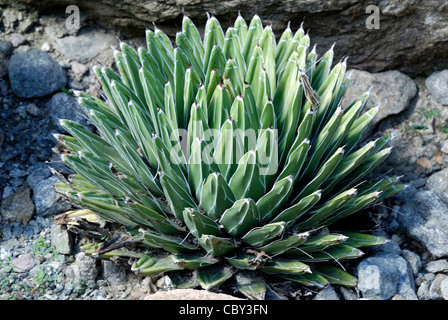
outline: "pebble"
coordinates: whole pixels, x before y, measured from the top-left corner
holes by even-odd
[[[429,272],[433,273],[448,272],[448,260],[444,259],[439,259],[441,260],[436,260],[432,261],[427,264],[425,269]]]
[[[28,271],[32,269],[35,265],[35,261],[33,255],[30,253],[25,253],[27,254],[22,254],[20,255],[16,258],[12,260],[12,264],[14,265],[14,272],[18,272],[20,273]]]
[[[36,104],[32,103],[26,105],[26,111],[30,114],[34,116],[39,116],[41,112],[40,111]]]
[[[15,33],[11,35],[11,40],[10,38],[11,43],[14,47],[18,47],[23,44],[27,41],[24,35],[23,34]]]
[[[448,300],[448,278],[444,278],[440,284],[440,289],[441,295],[444,300]]]
[[[416,276],[422,267],[422,263],[420,257],[415,253],[409,250],[405,249],[401,251],[401,255],[405,258],[411,268],[414,275],[415,276]]]
[[[429,298],[432,300],[439,300],[443,299],[441,289],[441,283],[448,278],[448,276],[443,274],[437,274],[433,281],[432,282],[429,288]]]

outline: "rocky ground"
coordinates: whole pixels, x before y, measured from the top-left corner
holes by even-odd
[[[66,28],[64,18],[47,15],[37,15],[35,11],[11,9],[0,5],[2,19],[0,29],[0,299],[90,300],[101,299],[170,299],[173,293],[159,290],[169,288],[169,281],[163,277],[143,278],[130,272],[126,268],[111,261],[97,261],[85,255],[80,248],[86,240],[68,231],[65,226],[53,224],[53,216],[71,209],[71,205],[52,189],[58,180],[52,173],[51,167],[63,173],[71,173],[51,152],[55,144],[53,133],[61,132],[57,118],[68,118],[88,124],[69,89],[82,90],[98,96],[100,87],[90,67],[96,64],[113,66],[112,47],[117,46],[120,38],[134,47],[144,43],[144,38],[127,39],[125,34],[82,21],[80,30],[71,31]],[[350,266],[359,279],[357,290],[331,286],[319,291],[313,291],[286,284],[272,285],[266,299],[284,299],[293,298],[334,300],[373,299],[448,300],[448,107],[448,70],[434,73],[427,77],[412,78],[398,71],[388,71],[379,73],[351,70],[351,86],[345,98],[350,101],[372,86],[369,108],[381,102],[381,107],[370,134],[369,139],[386,132],[394,132],[393,151],[388,160],[376,170],[375,175],[402,175],[402,181],[410,186],[398,196],[365,212],[377,233],[391,239],[389,243],[368,251],[366,257]],[[30,88],[21,86],[22,80],[33,78],[33,84]],[[237,297],[241,297],[227,286],[222,292]],[[187,297],[194,298],[189,291]]]

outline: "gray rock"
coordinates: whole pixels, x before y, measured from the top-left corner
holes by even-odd
[[[67,84],[67,77],[65,72],[62,68],[48,53],[38,50],[30,50],[30,51],[18,53],[11,58],[8,65],[8,72],[12,90],[18,96],[22,98],[29,98],[45,96],[59,90]]]
[[[52,174],[50,170],[45,163],[38,163],[34,166],[36,167],[32,172],[27,178],[26,181],[32,190],[34,190],[37,184],[41,181],[51,176]]]
[[[20,273],[28,271],[32,269],[35,265],[35,261],[34,256],[30,253],[26,253],[20,255],[16,258],[12,260],[12,264],[14,265],[14,272],[18,272]]]
[[[416,276],[422,267],[422,263],[420,257],[415,253],[409,250],[405,249],[403,250],[402,250],[401,254],[406,260],[411,268],[412,272],[413,272],[414,276]]]
[[[91,31],[85,32],[76,36],[68,36],[55,39],[56,45],[67,58],[75,60],[79,62],[87,62],[106,52],[111,53],[111,46],[115,46],[118,44],[118,40],[113,35],[99,31]]]
[[[422,282],[417,291],[417,295],[420,301],[421,300],[430,300],[429,290],[430,284],[431,283],[427,281],[423,281],[425,282]]]
[[[6,28],[14,28],[14,24],[18,21],[18,12],[13,8],[8,8],[4,10],[2,14],[2,19],[3,23]]]
[[[441,286],[442,282],[448,279],[448,276],[443,274],[437,274],[429,289],[429,298],[432,300],[439,300],[443,299],[442,293],[441,290]]]
[[[361,292],[363,297],[372,300],[385,300],[389,299],[396,294],[399,278],[396,268],[388,262],[386,258],[376,257],[370,257],[364,260],[357,266],[358,287]]]
[[[68,255],[72,253],[72,250],[73,240],[70,232],[68,232],[66,227],[62,225],[59,225],[53,224],[50,231],[51,233],[51,245],[55,248],[58,253]]]
[[[75,255],[75,261],[72,265],[74,275],[79,281],[84,282],[95,280],[98,274],[99,270],[96,263],[96,260],[86,255],[82,252]]]
[[[444,300],[448,300],[448,277],[444,279],[443,279],[441,283],[440,284],[440,289],[441,295]]]
[[[23,44],[27,41],[24,35],[19,33],[15,33],[11,35],[11,43],[14,47],[18,47]]]
[[[446,168],[433,174],[427,179],[426,183],[426,187],[436,193],[444,202],[448,204],[448,168]]]
[[[5,198],[2,202],[1,207],[1,211],[3,218],[7,221],[15,222],[19,222],[26,226],[33,216],[35,208],[30,196],[30,188],[27,186],[21,186],[15,193]]]
[[[425,268],[427,271],[433,273],[448,272],[448,260],[445,259],[442,259],[438,260],[432,261],[427,264]]]
[[[58,178],[54,176],[46,179],[39,182],[36,186],[34,192],[36,211],[37,215],[46,216],[53,215],[65,211],[69,210],[71,206],[70,202],[63,196],[55,191],[54,187],[56,183],[60,182]]]
[[[444,105],[448,105],[448,70],[444,70],[442,71],[437,71],[433,73],[426,79],[425,83],[427,88],[433,97],[440,103]]]
[[[223,25],[224,30],[232,24],[240,11],[248,23],[254,14],[258,14],[265,24],[271,24],[278,37],[290,21],[293,31],[304,21],[304,29],[309,31],[312,41],[318,44],[319,56],[336,41],[336,60],[350,55],[349,63],[359,69],[377,71],[397,69],[407,73],[423,72],[432,68],[437,64],[443,64],[446,60],[443,54],[448,48],[446,33],[448,22],[446,18],[448,7],[443,1],[389,0],[378,1],[364,0],[355,1],[351,0],[327,1],[317,0],[298,1],[292,0],[264,1],[229,0],[219,4],[214,0],[160,0],[156,1],[138,0],[124,0],[120,1],[99,0],[90,2],[77,0],[81,12],[94,21],[108,28],[125,31],[127,36],[142,36],[142,31],[155,22],[160,29],[167,32],[173,37],[179,29],[179,20],[183,13],[190,17],[202,32],[206,19],[205,11],[218,18]],[[61,0],[7,0],[23,2],[49,12],[61,14]],[[380,29],[370,29],[365,25],[370,14],[366,9],[370,4],[377,4],[380,11]],[[328,28],[330,22],[338,28]]]
[[[352,289],[344,287],[340,287],[339,290],[344,300],[358,300],[359,298],[358,296]]]
[[[317,293],[313,300],[340,300],[340,298],[331,285],[327,285],[326,287]]]
[[[447,255],[448,251],[448,207],[437,195],[433,190],[426,190],[418,191],[411,187],[402,192],[400,198],[406,200],[405,204],[400,209],[400,214],[397,218],[405,232],[410,236],[424,245],[427,249],[436,259]]]
[[[59,127],[59,129],[65,132],[65,130],[60,126],[59,121],[61,119],[65,119],[74,121],[79,123],[88,129],[92,129],[93,127],[88,120],[88,119],[81,107],[79,105],[77,99],[63,92],[59,92],[61,93],[56,93],[46,105],[49,115],[51,120],[54,125]]]
[[[0,65],[5,63],[9,58],[11,54],[13,52],[13,48],[12,43],[6,40],[0,40]]]
[[[357,266],[358,285],[363,297],[372,300],[386,300],[391,298],[397,293],[407,300],[417,300],[417,296],[415,290],[415,285],[412,271],[404,258],[394,253],[379,253],[364,260]]]
[[[106,280],[111,284],[113,285],[117,285],[124,284],[126,281],[126,270],[117,264],[115,262],[106,260],[101,260],[103,275]]]
[[[350,70],[347,72],[350,83],[344,98],[343,106],[347,107],[356,99],[371,88],[369,98],[366,104],[364,111],[381,104],[377,114],[372,121],[371,129],[382,120],[392,115],[396,115],[406,110],[409,106],[411,100],[417,95],[417,87],[413,80],[408,76],[396,70],[377,73],[370,73],[366,71],[354,70]]]

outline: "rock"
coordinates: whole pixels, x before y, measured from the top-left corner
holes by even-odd
[[[40,49],[45,52],[49,52],[51,49],[50,45],[48,45],[50,44],[46,42],[44,43],[43,43]]]
[[[411,237],[423,244],[427,249],[436,259],[447,255],[448,249],[448,207],[437,195],[433,190],[416,190],[411,187],[401,192],[400,199],[404,199],[405,203],[400,208],[400,214],[396,217],[403,230]]]
[[[340,298],[331,285],[329,285],[317,293],[313,300],[340,300]]]
[[[380,104],[378,112],[372,122],[371,129],[382,120],[392,115],[396,115],[406,110],[409,106],[411,100],[417,95],[417,87],[413,80],[408,76],[396,70],[377,73],[370,73],[366,71],[354,70],[349,70],[347,73],[350,83],[344,98],[343,107],[347,107],[356,99],[371,88],[369,98],[366,104],[365,111]]]
[[[444,279],[443,279],[441,283],[440,284],[440,289],[441,295],[444,300],[448,300],[448,277]]]
[[[32,190],[34,190],[37,184],[41,181],[51,176],[52,176],[52,174],[50,170],[45,163],[41,162],[35,165],[35,168],[27,178],[26,181]]]
[[[8,8],[3,11],[2,18],[3,25],[7,28],[10,29],[14,28],[14,24],[18,21],[18,13],[15,9],[11,8]]]
[[[11,40],[10,38],[11,43],[14,47],[18,47],[23,44],[27,41],[24,35],[19,33],[15,33],[11,35]]]
[[[30,188],[27,186],[20,186],[14,194],[10,195],[3,200],[1,206],[1,211],[3,218],[7,221],[15,222],[19,222],[26,226],[33,216],[35,208],[30,196]]]
[[[429,290],[430,284],[428,281],[424,281],[419,287],[417,291],[417,295],[420,301],[421,300],[430,300]]]
[[[441,286],[442,282],[448,279],[448,276],[443,274],[437,274],[429,289],[429,298],[432,300],[439,300],[443,299],[441,290]]]
[[[34,116],[39,116],[40,114],[40,110],[35,103],[31,103],[26,105],[26,112]]]
[[[46,105],[47,110],[51,120],[54,125],[60,127],[58,128],[64,132],[66,131],[60,126],[59,121],[61,119],[65,119],[74,121],[79,123],[88,129],[92,129],[93,127],[88,120],[84,112],[80,106],[76,98],[69,95],[63,92],[59,92],[61,93],[56,93]]]
[[[67,77],[65,72],[62,68],[48,53],[38,50],[30,50],[30,51],[18,53],[11,58],[8,65],[9,77],[12,89],[15,94],[22,98],[29,98],[45,96],[59,90],[67,84]]]
[[[14,265],[13,271],[21,273],[24,272],[31,270],[35,265],[35,261],[33,255],[30,253],[26,253],[20,255],[16,258],[12,260],[12,264]]]
[[[99,270],[96,263],[96,260],[86,255],[82,252],[75,255],[75,261],[72,265],[74,275],[79,281],[84,282],[95,280],[98,274]]]
[[[102,260],[101,262],[102,268],[102,272],[104,277],[109,283],[113,285],[117,285],[124,284],[126,281],[126,270],[117,264],[115,262],[106,260]]]
[[[439,259],[441,260],[437,260],[429,262],[425,267],[426,271],[433,273],[441,273],[448,272],[448,260],[444,259]]]
[[[60,194],[55,191],[54,187],[56,183],[60,182],[58,178],[54,176],[46,179],[39,182],[36,186],[34,192],[36,211],[37,215],[44,216],[54,215],[61,212],[69,210],[71,206],[70,202],[64,197]]]
[[[408,263],[411,268],[412,272],[413,272],[414,276],[416,276],[422,267],[422,263],[420,257],[415,253],[409,250],[405,249],[403,250],[402,250],[401,254],[405,259]]]
[[[391,298],[397,293],[407,300],[417,300],[412,272],[406,261],[399,255],[392,253],[379,253],[366,259],[359,263],[357,268],[358,282],[358,287],[361,292],[363,297],[372,300],[387,300]]]
[[[75,74],[81,75],[81,76],[88,72],[89,69],[88,68],[86,65],[79,63],[75,61],[74,61],[71,66],[71,68]]]
[[[1,65],[8,61],[8,60],[10,56],[13,51],[13,47],[11,43],[11,42],[4,40],[0,40],[0,65]]]
[[[444,202],[448,204],[448,168],[446,168],[433,174],[427,179],[426,184],[427,188],[431,190],[437,194]]]
[[[53,224],[50,231],[51,233],[51,245],[55,248],[58,253],[63,254],[69,255],[73,252],[72,251],[73,240],[70,232],[68,232],[66,227],[62,225],[59,225]]]
[[[354,291],[349,288],[344,287],[340,287],[339,290],[344,300],[358,300],[359,297],[358,296]]]
[[[431,94],[437,101],[443,105],[448,105],[448,70],[444,70],[442,71],[437,71],[433,73],[426,79],[425,83],[427,88]]]
[[[110,56],[112,53],[111,46],[115,46],[118,44],[118,40],[111,34],[94,30],[73,36],[68,36],[58,39],[60,38],[55,39],[56,45],[67,58],[75,60],[78,62],[87,62],[106,53]]]
[[[395,267],[387,263],[386,259],[374,257],[366,258],[357,266],[358,287],[361,292],[363,297],[372,300],[385,300],[389,299],[396,294],[399,278]]]
[[[358,69],[369,70],[373,72],[396,69],[406,73],[418,73],[430,70],[436,65],[446,65],[445,53],[448,49],[446,38],[448,6],[441,1],[419,1],[413,0],[405,1],[391,0],[375,1],[379,9],[379,29],[369,29],[366,25],[366,20],[371,14],[365,10],[373,2],[369,0],[354,1],[350,0],[331,1],[311,0],[297,2],[293,0],[263,1],[256,2],[241,0],[228,0],[217,6],[215,0],[160,0],[152,2],[145,0],[124,0],[120,1],[98,0],[93,2],[85,1],[72,2],[79,6],[80,12],[88,19],[108,28],[125,31],[128,36],[142,36],[145,29],[154,22],[160,29],[169,33],[173,38],[179,29],[179,25],[183,12],[190,17],[202,33],[206,20],[206,12],[218,18],[223,25],[224,30],[233,23],[240,11],[249,25],[252,15],[258,14],[265,24],[271,24],[278,38],[290,20],[292,29],[296,30],[303,21],[305,30],[309,30],[312,41],[318,44],[319,55],[336,42],[336,61],[350,55],[350,64]],[[19,1],[41,9],[49,14],[54,13],[61,14],[60,0],[7,0],[7,2]],[[337,28],[329,28],[330,23]]]
[[[158,291],[143,298],[143,300],[244,300],[230,295],[220,293],[216,293],[204,290],[190,289],[175,289],[171,290],[163,291]]]

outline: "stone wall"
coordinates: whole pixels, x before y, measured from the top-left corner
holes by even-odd
[[[293,29],[298,28],[303,20],[305,29],[309,30],[312,40],[318,44],[318,53],[323,53],[336,41],[337,58],[349,57],[350,67],[374,72],[395,69],[411,75],[424,74],[445,67],[448,63],[446,56],[448,48],[448,2],[441,0],[363,0],[359,1],[349,0],[328,1],[316,0],[226,0],[222,1],[210,0],[71,0],[2,0],[15,5],[30,5],[38,8],[40,13],[65,15],[65,8],[71,4],[77,5],[85,19],[92,20],[106,27],[123,30],[124,34],[136,36],[154,23],[173,37],[181,26],[183,12],[195,21],[200,28],[206,22],[206,12],[216,16],[224,26],[229,26],[240,12],[248,21],[256,12],[266,24],[271,24],[278,36],[290,21]],[[367,5],[378,5],[380,12],[380,29],[368,29],[365,23],[371,12],[366,13]]]

